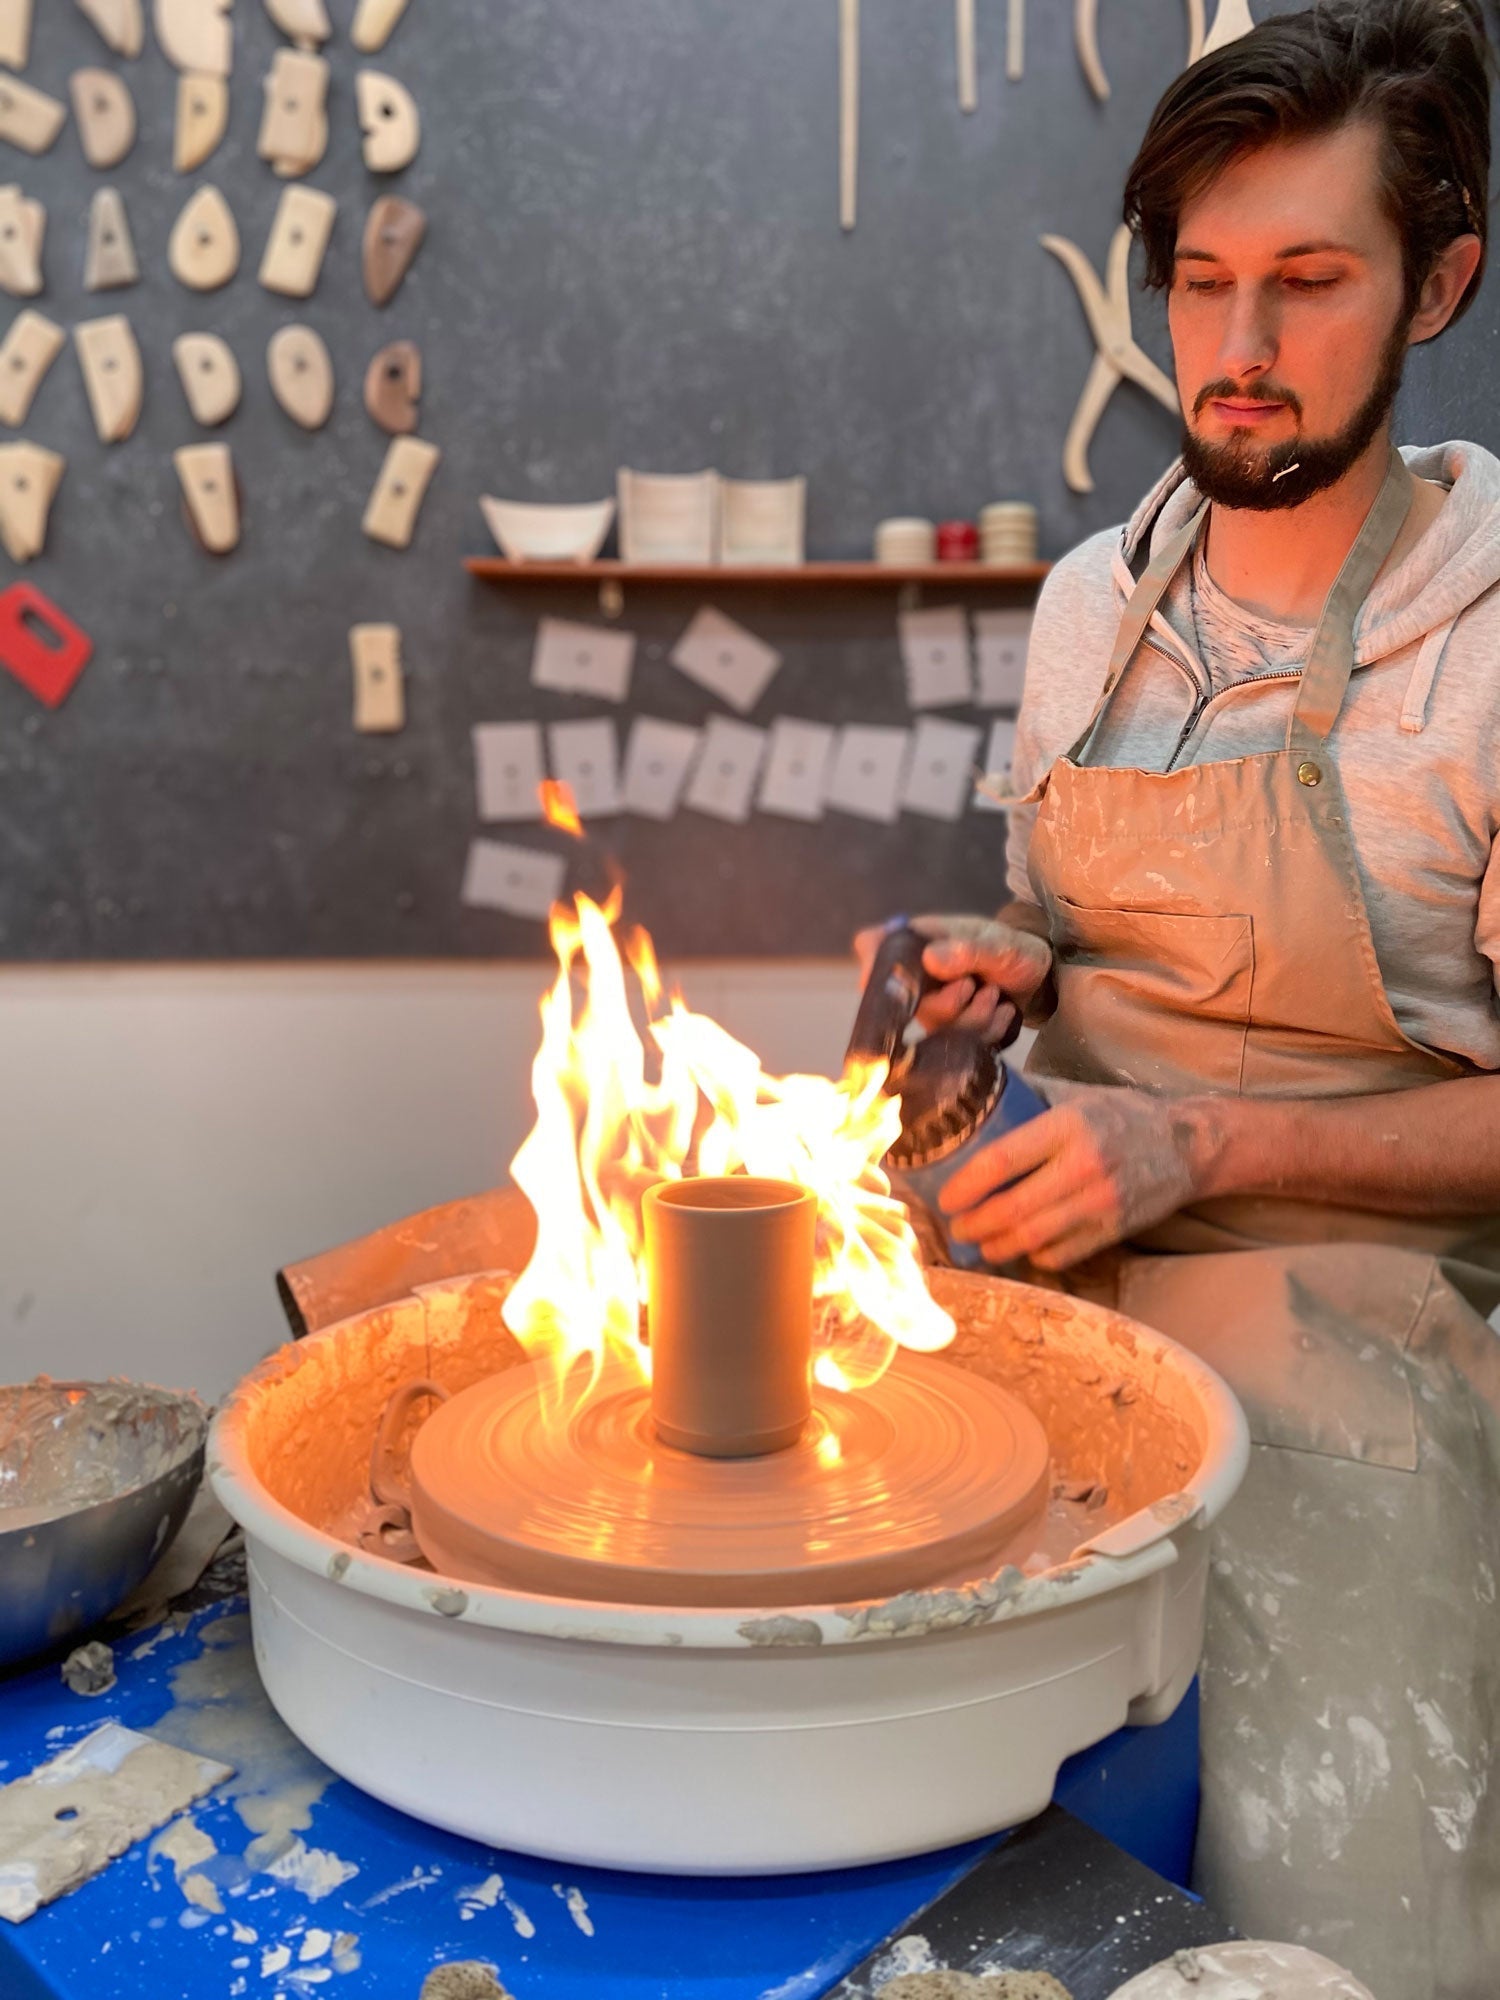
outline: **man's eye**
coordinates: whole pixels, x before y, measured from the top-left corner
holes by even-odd
[[[1286,281],[1292,289],[1305,292],[1319,291],[1331,288],[1341,282],[1337,276],[1317,279],[1290,277]]]
[[[1215,279],[1188,279],[1183,282],[1185,290],[1190,293],[1201,294],[1212,294],[1224,288],[1226,281]]]

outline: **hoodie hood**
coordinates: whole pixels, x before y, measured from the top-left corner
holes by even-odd
[[[1377,584],[1362,609],[1356,628],[1356,658],[1362,666],[1381,659],[1450,625],[1500,580],[1500,459],[1471,442],[1455,441],[1433,446],[1402,447],[1403,459],[1414,474],[1448,487],[1450,493],[1437,518],[1400,565]],[[1152,552],[1191,518],[1203,497],[1185,474],[1180,458],[1169,467],[1122,531],[1114,562],[1115,585],[1123,601],[1133,582],[1130,567],[1144,545]]]

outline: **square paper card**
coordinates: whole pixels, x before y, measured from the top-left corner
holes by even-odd
[[[1021,701],[1031,626],[1030,610],[1000,609],[977,612],[974,621],[979,705],[992,708],[1018,709]]]
[[[586,696],[622,703],[628,696],[636,641],[633,633],[549,618],[540,620],[533,657],[531,677],[533,686]]]
[[[1017,724],[1013,719],[1001,718],[992,722],[984,764],[984,784],[976,784],[972,804],[979,810],[1003,812],[1007,810]]]
[[[974,763],[980,738],[979,728],[925,717],[915,728],[911,759],[903,790],[902,806],[907,810],[943,820],[958,820],[972,789]]]
[[[535,721],[476,725],[472,731],[475,760],[479,818],[486,821],[535,819],[541,817],[540,787],[545,775],[541,728]]]
[[[562,856],[495,841],[480,839],[471,842],[461,896],[466,905],[495,909],[526,918],[546,919],[553,903],[563,896],[567,864]]]
[[[553,777],[568,785],[579,815],[585,819],[619,813],[620,807],[617,740],[614,722],[604,719],[553,723],[548,730]]]
[[[968,704],[972,696],[968,627],[963,608],[951,606],[902,611],[898,615],[898,628],[910,708],[919,709]]]
[[[760,811],[806,821],[817,821],[823,817],[827,773],[834,746],[836,731],[824,725],[780,717],[772,725],[766,762],[757,801]]]
[[[709,605],[700,609],[670,655],[672,665],[742,714],[750,712],[759,703],[782,661],[777,651]]]
[[[626,753],[623,787],[625,811],[666,822],[676,814],[700,740],[700,732],[690,727],[641,716],[632,725]]]
[[[743,824],[750,816],[754,792],[766,744],[766,732],[747,724],[720,717],[712,717],[704,731],[703,748],[685,796],[686,807],[729,822]]]
[[[910,732],[898,728],[850,725],[841,730],[827,789],[827,806],[856,816],[891,824],[899,815],[902,779],[910,742]]]

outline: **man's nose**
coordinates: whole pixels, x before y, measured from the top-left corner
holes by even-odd
[[[1255,286],[1239,286],[1233,294],[1224,328],[1218,357],[1220,372],[1234,380],[1248,382],[1268,373],[1274,365],[1279,345],[1279,328],[1275,309]]]

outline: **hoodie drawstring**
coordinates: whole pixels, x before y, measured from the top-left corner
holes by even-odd
[[[1407,733],[1420,734],[1424,728],[1432,689],[1445,648],[1457,622],[1456,617],[1436,627],[1427,634],[1419,650],[1405,696],[1400,718],[1400,728]]]

